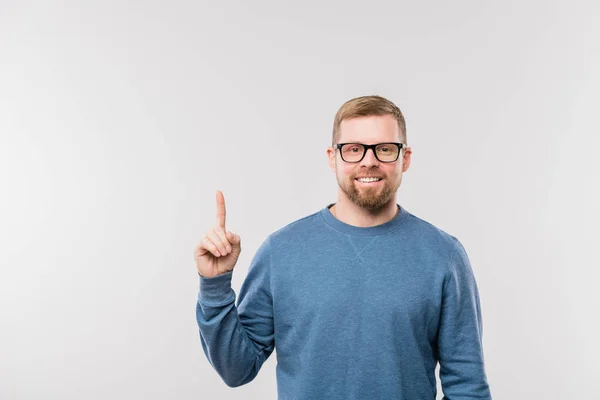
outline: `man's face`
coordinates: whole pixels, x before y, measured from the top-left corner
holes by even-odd
[[[335,173],[341,193],[358,206],[370,210],[375,210],[380,208],[392,201],[397,201],[395,196],[402,180],[402,173],[407,170],[410,164],[410,148],[402,149],[399,158],[394,162],[388,163],[380,162],[374,155],[372,150],[368,150],[361,162],[349,163],[342,160],[338,150],[328,148],[329,165]],[[390,115],[382,116],[366,116],[343,120],[340,126],[340,136],[336,143],[351,143],[374,144],[386,142],[400,142],[400,130],[394,117]],[[378,177],[383,179],[377,182],[360,182],[357,178],[365,176]]]

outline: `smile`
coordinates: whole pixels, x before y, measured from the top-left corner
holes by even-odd
[[[379,178],[373,177],[375,178],[356,178],[355,180],[360,182],[363,183],[376,183],[382,180],[383,179]]]

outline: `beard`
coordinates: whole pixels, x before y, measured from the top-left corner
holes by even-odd
[[[338,185],[346,195],[351,202],[360,207],[369,210],[376,210],[381,208],[390,202],[397,191],[401,183],[401,176],[399,182],[396,184],[389,179],[386,175],[383,180],[383,187],[378,187],[358,186],[360,185],[355,179],[356,175],[347,176],[342,182],[338,176]]]

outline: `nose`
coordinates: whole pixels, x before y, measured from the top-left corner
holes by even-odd
[[[375,165],[379,165],[379,161],[376,157],[375,154],[374,149],[370,148],[372,149],[367,149],[366,153],[360,163],[360,165],[369,166]]]

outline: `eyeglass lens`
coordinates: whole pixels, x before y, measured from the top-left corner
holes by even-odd
[[[360,144],[346,144],[341,147],[341,154],[344,161],[351,162],[358,162],[363,156],[365,152],[365,147]],[[399,150],[398,146],[391,144],[381,144],[376,147],[376,156],[380,161],[385,162],[390,162],[395,161],[398,157]]]

